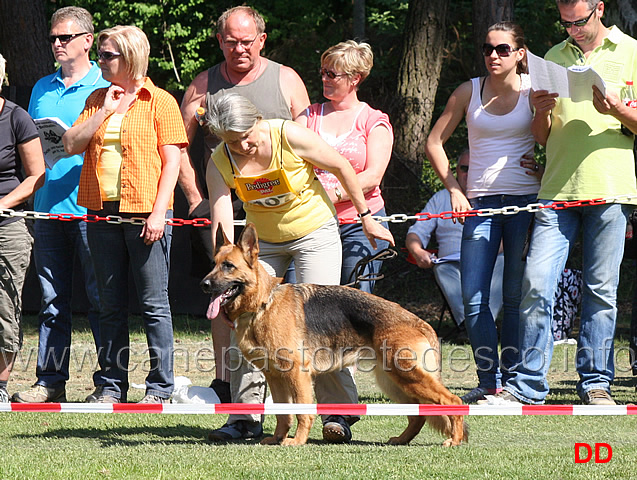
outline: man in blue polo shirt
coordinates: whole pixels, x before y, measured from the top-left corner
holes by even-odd
[[[86,237],[86,223],[82,221],[35,220],[34,229],[34,258],[43,296],[40,314],[39,348],[36,373],[38,381],[28,390],[14,394],[13,401],[23,403],[66,402],[65,384],[69,377],[71,334],[71,306],[74,260],[78,260],[83,273],[83,280],[90,305],[88,315],[96,346],[100,344],[98,319],[99,303],[95,277]],[[58,71],[39,80],[33,88],[28,113],[35,119],[54,117],[71,127],[84,107],[86,98],[95,90],[110,85],[102,77],[100,68],[88,59],[94,38],[93,16],[83,8],[67,7],[58,10],[52,15],[49,40],[56,60],[61,66]],[[77,155],[62,158],[55,162],[51,155],[47,155],[46,138],[43,142],[47,164],[45,185],[35,194],[35,211],[62,214],[85,215],[86,209],[77,205],[77,194],[83,156]],[[102,383],[100,369],[92,376],[97,391],[88,396],[99,395]]]

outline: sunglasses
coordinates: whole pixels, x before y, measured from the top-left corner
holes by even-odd
[[[90,32],[84,32],[80,33],[70,34],[55,35],[51,35],[47,38],[51,44],[54,44],[59,39],[60,43],[65,44],[69,42],[73,39],[79,36],[88,34]]]
[[[319,71],[321,77],[326,76],[330,79],[333,80],[338,77],[348,76],[349,75],[345,73],[339,74],[333,71],[325,69],[326,68],[321,68]]]
[[[513,48],[508,44],[500,44],[496,46],[486,43],[484,43],[482,47],[482,52],[485,57],[491,56],[494,49],[499,57],[508,57],[511,53],[519,50],[519,48]]]
[[[458,169],[459,168],[461,172],[466,173],[467,173],[469,169],[469,165],[458,165]]]
[[[116,57],[118,57],[122,55],[122,54],[118,52],[102,51],[101,50],[97,52],[98,59],[105,61],[109,61]]]
[[[578,20],[572,22],[560,20],[560,23],[563,28],[568,29],[574,27],[572,26],[579,27],[583,27],[588,23],[590,19],[597,9],[597,5],[586,18]]]

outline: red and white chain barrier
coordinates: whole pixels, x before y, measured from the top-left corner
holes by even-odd
[[[500,208],[493,208],[460,212],[442,212],[438,214],[423,212],[414,215],[400,214],[395,214],[387,216],[373,216],[377,221],[392,223],[404,223],[410,221],[426,221],[434,218],[451,219],[474,216],[490,216],[498,214],[511,215],[521,212],[536,212],[547,208],[558,210],[576,207],[600,205],[611,203],[637,204],[637,197],[628,195],[617,196],[597,199],[566,201],[557,201],[547,205],[540,203],[529,204],[523,207],[511,206]],[[83,215],[46,213],[33,211],[15,211],[11,209],[0,209],[0,217],[18,217],[28,219],[35,219],[69,221],[79,220],[91,223],[102,221],[113,224],[122,224],[145,225],[146,219],[139,217],[133,217],[129,218],[116,215],[111,215],[103,217],[90,214]],[[202,227],[211,225],[211,220],[204,218],[186,219],[172,218],[166,220],[166,224],[173,226],[187,226]],[[340,223],[358,223],[361,219],[342,219]],[[245,225],[245,220],[235,220],[235,225]]]
[[[452,406],[409,404],[279,404],[275,403],[261,404],[139,404],[132,403],[110,404],[67,403],[2,403],[0,407],[0,412],[114,413],[203,414],[260,414],[274,415],[278,414],[351,415],[392,416],[445,415],[490,416],[532,416],[543,415],[576,416],[618,416],[637,415],[637,405],[596,406],[586,405],[456,405]]]
[[[637,415],[637,405],[596,406],[570,405],[465,405],[451,406],[408,404],[133,404],[41,403],[37,404],[19,403],[0,403],[0,412],[115,413],[209,414],[292,414],[405,416],[422,415],[467,415],[471,416],[498,415],[528,416],[539,415],[589,416],[606,415],[616,416]],[[408,221],[426,221],[434,218],[449,219],[473,216],[512,215],[523,211],[535,212],[548,208],[559,210],[567,208],[598,205],[609,203],[637,203],[637,196],[622,195],[613,197],[587,200],[559,201],[547,205],[536,203],[521,207],[513,206],[461,212],[445,212],[434,214],[425,212],[414,215],[399,214],[372,217],[378,221],[392,223],[404,223]],[[138,217],[128,218],[114,215],[103,217],[92,215],[54,214],[31,211],[17,212],[11,209],[0,209],[0,217],[19,217],[27,219],[37,219],[67,221],[81,220],[89,223],[103,221],[114,224],[126,224],[143,225],[146,219]],[[185,219],[166,219],[166,224],[173,226],[190,225],[196,227],[208,226],[212,223],[207,218]],[[357,223],[359,219],[350,219],[340,223]],[[244,225],[246,221],[238,220],[234,225]]]

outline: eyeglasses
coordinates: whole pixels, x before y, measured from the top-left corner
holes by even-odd
[[[236,40],[224,40],[223,42],[224,46],[228,47],[229,49],[233,50],[237,48],[237,46],[241,45],[245,50],[249,49],[251,47],[258,37],[258,34],[254,39],[250,40],[234,41]]]
[[[330,79],[333,80],[339,77],[347,76],[349,75],[345,73],[339,74],[333,71],[325,69],[326,68],[322,68],[318,71],[321,77],[326,76]]]
[[[511,53],[519,50],[519,48],[513,48],[508,44],[500,44],[496,46],[486,43],[484,43],[482,47],[482,52],[485,57],[491,56],[494,49],[499,57],[508,57]]]
[[[54,44],[59,39],[60,43],[65,44],[69,42],[73,39],[79,36],[88,34],[90,32],[84,32],[80,33],[70,34],[55,35],[51,35],[47,38],[51,44]]]
[[[579,27],[584,27],[589,21],[597,9],[597,5],[586,18],[578,20],[572,22],[560,20],[560,23],[563,28],[568,29],[574,27],[572,26]]]
[[[469,169],[469,165],[458,165],[457,167],[461,172],[466,173],[467,173]]]
[[[102,51],[101,50],[97,52],[98,59],[104,61],[109,61],[116,57],[118,57],[122,55],[122,54],[118,52]]]

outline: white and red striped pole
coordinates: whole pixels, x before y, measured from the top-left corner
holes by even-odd
[[[260,414],[273,415],[277,414],[354,415],[392,416],[435,415],[501,416],[505,415],[516,416],[551,415],[570,416],[598,416],[605,415],[616,416],[637,415],[637,405],[594,406],[588,405],[455,405],[451,406],[408,404],[279,404],[275,403],[261,404],[137,404],[133,403],[111,404],[68,403],[6,403],[0,405],[0,412],[46,412],[69,413],[151,413],[174,414]]]

